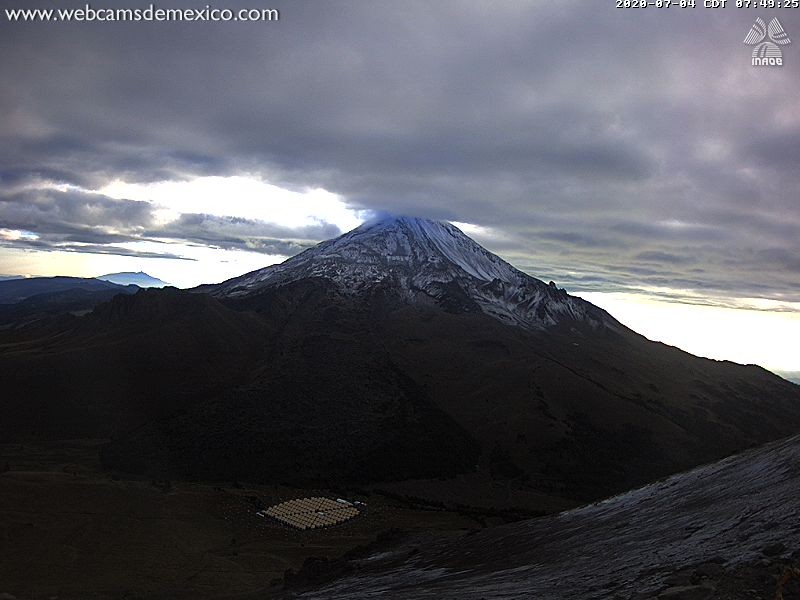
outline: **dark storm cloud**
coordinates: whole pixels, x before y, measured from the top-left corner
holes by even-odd
[[[154,252],[144,251],[109,245],[105,239],[102,244],[76,243],[66,243],[61,239],[55,239],[49,236],[44,239],[33,239],[25,238],[17,240],[6,240],[0,237],[0,247],[7,247],[30,250],[70,252],[86,254],[98,254],[131,257],[188,260],[195,260],[174,253],[166,252]]]
[[[568,231],[540,231],[537,235],[538,239],[543,240],[552,240],[561,243],[588,248],[594,247],[613,248],[625,247],[625,244],[621,243],[617,240],[587,233],[583,233]]]
[[[778,15],[795,43],[784,48],[785,66],[777,70],[750,67],[750,48],[741,44],[756,14],[742,9],[616,10],[611,2],[482,2],[466,0],[391,3],[390,1],[274,2],[282,10],[279,23],[1,24],[0,51],[0,186],[14,188],[36,181],[57,181],[95,189],[114,179],[139,182],[217,174],[255,173],[286,187],[320,186],[343,195],[353,207],[482,224],[496,233],[479,240],[536,275],[572,283],[578,289],[692,288],[718,294],[800,298],[795,257],[800,255],[800,171],[800,119],[794,105],[800,89],[800,13],[761,11],[763,19]],[[65,195],[65,208],[0,203],[0,220],[68,242],[108,243],[112,237],[156,238],[288,254],[336,233],[331,229],[282,231],[258,222],[190,214],[164,227],[154,223],[145,205],[99,206],[97,213],[87,213]]]
[[[80,191],[62,191],[54,189],[29,189],[6,195],[0,195],[0,228],[27,231],[42,236],[55,235],[72,242],[110,243],[128,240],[135,232],[152,223],[152,205],[146,202],[126,200],[115,200],[102,195]],[[128,233],[119,233],[120,229]]]
[[[154,219],[154,205],[147,202],[111,198],[105,195],[70,189],[26,189],[7,195],[0,194],[0,229],[22,233],[17,236],[0,237],[0,245],[38,250],[52,250],[134,256],[142,258],[178,258],[178,254],[171,252],[160,253],[135,250],[110,245],[133,242],[189,243],[228,249],[250,250],[272,255],[291,256],[314,244],[316,240],[334,237],[342,233],[335,225],[323,222],[312,225],[291,228],[249,219],[201,214],[182,214],[176,220],[163,224]]]
[[[65,244],[58,247],[59,251],[82,253],[120,256],[142,258],[168,259],[172,259],[194,261],[195,259],[190,258],[177,254],[166,252],[152,252],[123,248],[105,245],[79,244],[81,245],[69,244]],[[53,247],[45,247],[44,249],[51,250]]]
[[[754,161],[760,166],[786,168],[797,167],[797,160],[800,155],[800,128],[796,127],[792,129],[780,130],[767,135],[760,135],[755,139],[746,144],[745,147]]]
[[[646,251],[638,253],[634,257],[635,260],[665,264],[684,264],[694,262],[692,257],[678,255],[670,253],[658,251]]]
[[[256,251],[272,255],[291,256],[314,244],[316,240],[334,237],[342,233],[335,225],[325,223],[293,229],[263,222],[258,220],[193,213],[181,215],[177,220],[149,232],[150,236],[156,238],[169,238],[213,246],[225,249],[236,249]]]
[[[115,200],[102,195],[73,190],[63,191],[52,189],[30,189],[7,195],[0,195],[0,228],[21,233],[20,237],[0,235],[0,246],[31,250],[71,252],[125,256],[135,256],[139,258],[183,258],[173,252],[149,252],[112,245],[132,241],[141,241],[143,229],[153,223],[152,208],[149,203],[126,200]]]

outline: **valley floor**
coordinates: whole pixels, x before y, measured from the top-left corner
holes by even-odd
[[[449,537],[504,520],[501,513],[445,509],[440,501],[408,500],[410,491],[421,495],[425,482],[391,486],[381,494],[370,490],[304,490],[275,486],[248,486],[234,482],[218,483],[127,480],[102,471],[97,457],[102,440],[72,440],[68,441],[0,445],[0,598],[79,600],[130,598],[203,598],[270,597],[280,589],[275,584],[289,568],[298,572],[307,558],[335,559],[357,547],[369,544],[386,531]],[[360,499],[368,506],[362,515],[345,524],[324,530],[299,532],[255,515],[258,506],[317,493]],[[559,508],[558,500],[544,498],[543,510]],[[446,483],[437,481],[441,495]],[[535,495],[527,502],[539,502]]]
[[[496,524],[525,516],[516,512],[451,506],[451,492],[468,489],[470,482],[408,482],[369,489],[305,490],[274,486],[131,480],[102,472],[97,458],[102,439],[0,445],[0,600],[97,600],[175,598],[214,598],[225,600],[389,598],[587,600],[773,600],[787,569],[800,567],[800,437],[795,437],[675,476],[607,500],[536,519]],[[281,500],[321,493],[363,501],[367,506],[362,515],[338,527],[301,533],[255,515],[259,508]],[[558,500],[508,489],[508,498],[557,509]],[[800,599],[800,577],[783,585],[784,600]],[[498,501],[477,493],[472,501]]]

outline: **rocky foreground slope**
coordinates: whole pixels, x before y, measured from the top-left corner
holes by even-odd
[[[378,553],[338,568],[351,574],[312,591],[296,591],[290,595],[306,600],[367,598],[420,599],[588,600],[640,598],[683,600],[773,598],[781,575],[800,555],[800,435],[580,508],[540,519],[492,528],[456,540],[422,543],[412,540],[395,549]],[[786,599],[796,598],[800,588],[795,581],[785,586]]]

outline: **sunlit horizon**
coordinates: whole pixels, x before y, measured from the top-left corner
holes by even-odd
[[[604,309],[626,326],[652,340],[674,346],[701,357],[747,364],[755,364],[782,375],[800,373],[800,361],[793,349],[800,338],[800,313],[793,304],[783,305],[779,311],[755,307],[759,299],[724,298],[726,303],[737,307],[715,305],[721,298],[697,296],[697,302],[688,303],[669,299],[662,290],[657,296],[634,292],[608,292],[571,289],[566,290]],[[144,272],[178,288],[190,288],[203,284],[215,283],[284,261],[290,256],[269,256],[262,253],[174,244],[188,259],[155,258],[64,252],[18,251],[0,248],[0,275],[32,277],[72,276],[89,278],[117,272]],[[761,300],[766,307],[774,306],[774,301]]]

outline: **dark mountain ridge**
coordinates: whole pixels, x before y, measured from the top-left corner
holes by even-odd
[[[173,289],[144,291],[98,306],[92,314],[0,333],[0,374],[8,389],[0,431],[6,437],[55,436],[114,437],[102,454],[107,467],[154,476],[328,485],[450,477],[471,471],[491,489],[497,482],[560,497],[591,500],[800,430],[800,389],[760,368],[698,358],[639,336],[593,305],[519,271],[476,244],[452,225],[401,217],[368,224],[277,265],[189,293]]]
[[[118,294],[132,294],[138,291],[139,287],[131,285],[120,285],[100,280],[72,277],[43,277],[39,278],[24,278],[0,281],[0,325],[16,325],[65,313],[79,313],[91,311],[95,306],[112,298]]]
[[[0,304],[11,304],[19,302],[38,294],[53,294],[78,289],[91,292],[112,290],[121,293],[126,292],[131,294],[139,288],[120,285],[92,278],[57,276],[55,277],[41,277],[12,279],[0,281]]]

